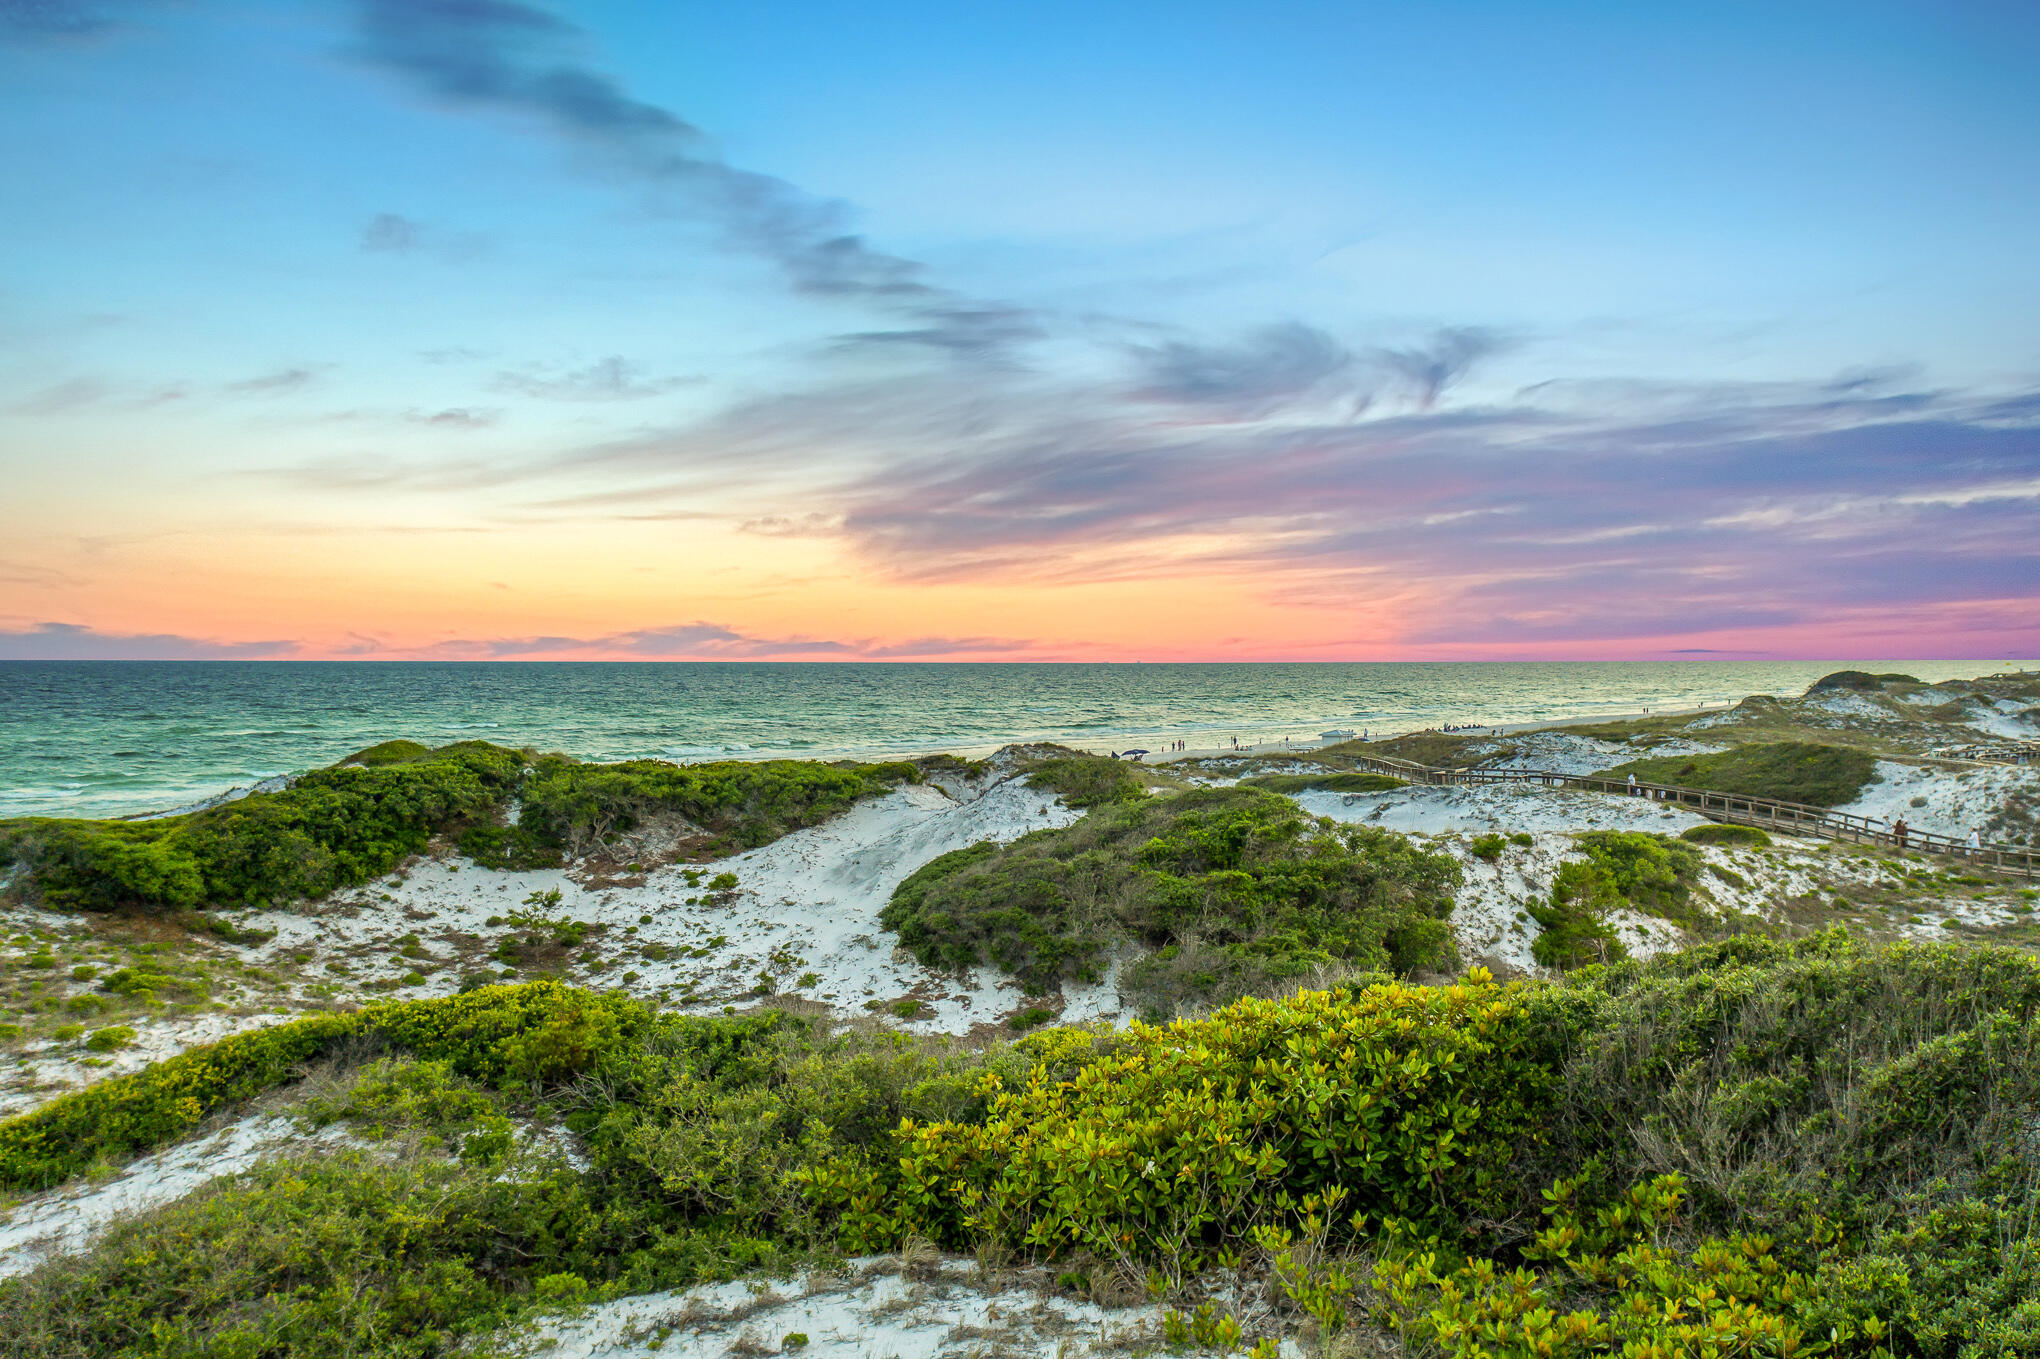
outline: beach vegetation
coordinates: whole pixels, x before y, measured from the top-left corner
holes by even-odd
[[[1241,785],[1259,788],[1272,792],[1286,794],[1307,791],[1318,791],[1357,794],[1391,791],[1407,786],[1406,781],[1379,773],[1350,771],[1300,774],[1275,774],[1254,776],[1241,780]]]
[[[1860,748],[1809,742],[1789,741],[1747,744],[1708,754],[1643,758],[1602,771],[1597,777],[1620,780],[1632,774],[1641,782],[1689,788],[1800,803],[1820,807],[1835,807],[1854,801],[1876,777],[1875,756]]]
[[[1689,843],[1660,834],[1626,831],[1592,831],[1573,836],[1574,842],[1606,877],[1625,904],[1641,912],[1682,924],[1697,923],[1691,894],[1705,860]]]
[[[935,1248],[1038,1261],[1084,1290],[1107,1275],[1145,1281],[1162,1295],[1223,1269],[1257,1280],[1289,1324],[1413,1352],[1543,1356],[1686,1354],[2014,1359],[2040,1345],[2040,1151],[2030,1133],[2040,1095],[2040,962],[2018,950],[1956,943],[1867,946],[1837,931],[1790,942],[1746,935],[1654,959],[1587,968],[1556,982],[1499,985],[1478,971],[1449,986],[1357,979],[1326,990],[1239,1000],[1207,1018],[1125,1029],[1046,1028],[976,1051],[769,1010],[703,1019],[547,983],[370,1007],[233,1037],[0,1122],[0,1179],[16,1190],[51,1184],[183,1135],[209,1114],[319,1071],[298,1114],[316,1127],[340,1123],[371,1147],[275,1159],[112,1227],[82,1250],[0,1283],[10,1353],[36,1359],[108,1354],[391,1358],[494,1352],[507,1324],[565,1307],[845,1254]],[[1177,1312],[1182,1333],[1238,1343],[1215,1307]],[[585,1169],[518,1130],[542,1122],[573,1138]]]
[[[1070,751],[1031,761],[1024,765],[1028,786],[1052,792],[1073,808],[1087,808],[1137,801],[1148,796],[1146,787],[1132,762],[1102,757],[1082,752]]]
[[[1809,696],[1819,692],[1836,690],[1879,691],[1888,684],[1924,687],[1924,682],[1913,676],[1900,673],[1875,673],[1853,670],[1844,670],[1827,674],[1813,682],[1806,691]]]
[[[1109,951],[1127,944],[1145,952],[1127,982],[1156,1000],[1210,1002],[1283,985],[1319,969],[1339,967],[1401,972],[1448,967],[1455,956],[1447,919],[1461,871],[1451,856],[1420,850],[1404,837],[1370,827],[1341,827],[1307,816],[1291,801],[1255,788],[1192,790],[1173,797],[1099,806],[1073,827],[1034,832],[1006,846],[981,843],[937,858],[902,881],[880,918],[925,965],[954,970],[988,962],[1018,977],[1033,994],[1052,990],[1062,979],[1095,980]]]
[[[752,848],[835,815],[857,800],[921,777],[914,764],[834,765],[798,761],[732,762],[682,766],[653,761],[589,764],[471,741],[428,750],[414,742],[384,742],[332,767],[303,773],[289,787],[177,816],[134,822],[36,818],[0,821],[0,867],[24,865],[18,889],[55,908],[171,914],[224,905],[267,906],[317,898],[386,874],[445,834],[484,867],[511,869],[553,867],[655,817],[673,817],[692,830],[692,850],[706,857]],[[514,799],[522,806],[515,825],[503,825],[503,812]],[[198,913],[189,921],[238,941]]]
[[[406,739],[392,739],[366,748],[335,762],[337,766],[379,767],[386,765],[408,763],[431,756],[432,749],[418,742]]]
[[[1526,902],[1526,912],[1542,929],[1532,944],[1533,958],[1542,966],[1564,970],[1626,959],[1627,951],[1609,920],[1612,913],[1625,904],[1609,873],[1592,862],[1573,862],[1561,864],[1546,902]]]
[[[1680,834],[1679,838],[1690,843],[1706,846],[1728,846],[1758,848],[1769,848],[1774,843],[1770,835],[1760,828],[1722,823],[1711,823],[1688,828]]]
[[[1516,749],[1492,736],[1464,735],[1424,731],[1373,741],[1348,740],[1310,751],[1310,758],[1332,762],[1354,756],[1400,759],[1438,768],[1467,768],[1491,759],[1508,758]]]

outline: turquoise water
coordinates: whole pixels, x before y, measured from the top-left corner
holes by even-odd
[[[1052,740],[1102,750],[1182,739],[1197,747],[1364,728],[1393,732],[1449,723],[1520,723],[1717,703],[1755,693],[1795,694],[1834,668],[1901,670],[1929,681],[1988,674],[2006,661],[1196,664],[1024,664],[0,662],[0,815],[113,815],[172,808],[267,776],[327,764],[376,741],[402,736],[431,744],[477,738],[593,758],[844,757],[944,750],[976,755],[1013,740]]]

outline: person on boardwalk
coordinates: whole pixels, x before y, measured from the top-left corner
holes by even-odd
[[[1627,779],[1628,795],[1633,796],[1637,795],[1637,780],[1634,773],[1629,773]]]
[[[1967,847],[1972,852],[1980,852],[1982,846],[1980,832],[1980,828],[1972,826],[1968,833],[1967,840]]]
[[[1900,850],[1906,849],[1909,828],[1904,818],[1900,817],[1894,822],[1892,833],[1895,846]]]

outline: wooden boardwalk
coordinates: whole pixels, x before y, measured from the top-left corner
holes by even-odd
[[[1928,752],[1931,757],[2001,765],[2017,765],[2040,764],[2040,743],[2022,742],[1997,742],[1938,748]]]
[[[1469,786],[1491,784],[1521,784],[1622,796],[1637,796],[1685,808],[1712,820],[1836,840],[1953,857],[2005,874],[2040,880],[2040,850],[1987,843],[1973,849],[1963,840],[1910,829],[1901,841],[1884,821],[1804,804],[1648,783],[1529,770],[1447,769],[1394,758],[1352,756],[1354,767],[1432,786]]]

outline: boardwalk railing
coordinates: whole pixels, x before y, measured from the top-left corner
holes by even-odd
[[[1934,757],[1985,763],[2020,765],[2040,763],[2040,743],[2022,742],[1996,742],[1937,748],[1929,753]]]
[[[1514,784],[1642,797],[1688,809],[1712,820],[1844,841],[1955,857],[2011,875],[2040,879],[2040,850],[1987,843],[1972,848],[1965,840],[1909,829],[1902,838],[1883,820],[1798,803],[1673,786],[1535,770],[1464,769],[1440,768],[1388,757],[1352,756],[1354,767],[1436,787]]]

